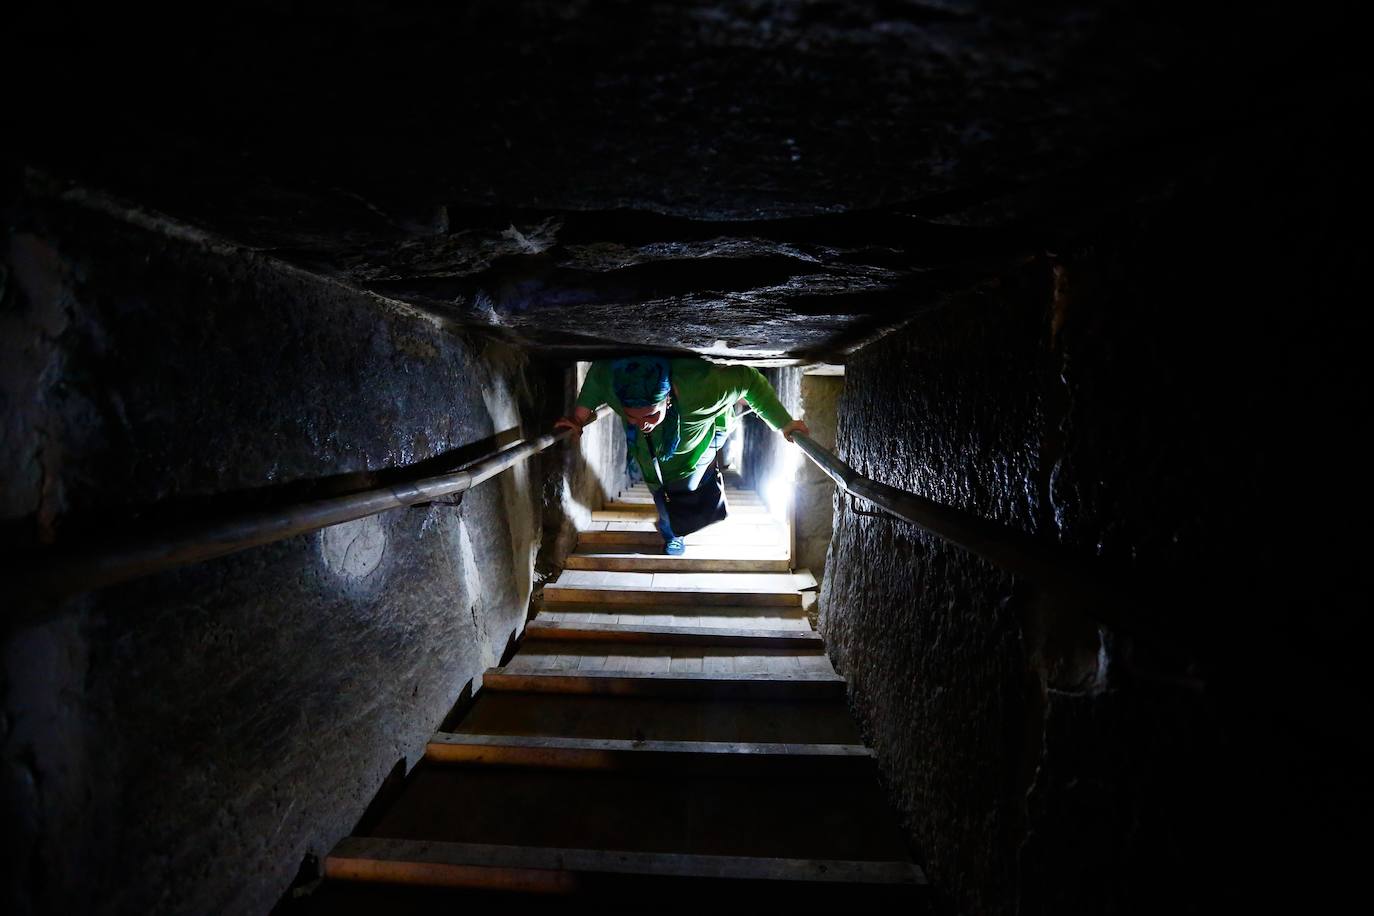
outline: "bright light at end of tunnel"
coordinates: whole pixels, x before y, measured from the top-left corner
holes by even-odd
[[[795,494],[797,472],[802,458],[800,449],[793,447],[787,447],[781,450],[779,463],[763,484],[762,493],[764,501],[773,515],[782,520],[786,520]]]
[[[785,517],[794,493],[794,482],[775,477],[765,485],[764,499],[772,513],[780,517]]]

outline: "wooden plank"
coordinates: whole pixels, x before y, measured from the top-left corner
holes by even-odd
[[[811,768],[798,764],[779,770],[679,769],[669,778],[654,770],[617,770],[440,765],[423,758],[415,767],[398,797],[371,829],[371,835],[437,841],[696,854],[887,860],[907,860],[904,838],[872,769],[855,768],[855,763],[822,762]],[[817,776],[833,774],[837,766],[848,768],[855,778],[826,780],[823,805],[816,791]]]
[[[704,673],[724,676],[733,675],[735,668],[733,655],[714,653],[703,653],[703,665],[702,669]]]
[[[556,858],[551,856],[523,857],[517,852],[518,848],[384,838],[347,837],[341,841],[325,859],[323,873],[328,879],[448,888],[462,888],[556,894],[573,892],[578,885],[577,874],[558,866]],[[535,864],[520,864],[524,860]]]
[[[820,634],[810,630],[710,627],[685,627],[673,625],[628,624],[601,624],[589,622],[545,622],[538,618],[526,626],[526,639],[647,643],[676,646],[697,646],[824,649],[824,642]]]
[[[323,872],[329,879],[418,885],[564,893],[576,890],[583,874],[617,874],[682,878],[920,886],[927,882],[922,870],[912,862],[797,859],[584,849],[568,849],[385,838],[348,837],[340,841],[325,859]]]
[[[763,649],[748,650],[744,649],[702,648],[698,650],[704,659],[714,656],[729,659],[732,671],[737,674],[779,674],[784,675],[801,671],[802,667],[797,660],[798,651],[782,651]]]
[[[601,511],[614,512],[635,512],[651,516],[656,513],[656,506],[652,500],[633,500],[617,499],[605,502]]]
[[[757,492],[753,489],[736,486],[728,482],[723,489],[729,498],[746,498],[759,499]],[[617,498],[629,496],[638,497],[652,497],[652,491],[645,485],[640,482],[618,492]]]
[[[720,591],[701,589],[659,589],[624,586],[566,586],[555,583],[544,586],[544,600],[548,606],[587,604],[591,603],[608,605],[623,604],[662,606],[723,605],[777,607],[801,607],[801,593]]]
[[[737,518],[728,518],[723,521],[707,527],[687,536],[688,542],[699,541],[706,535],[735,537],[758,530],[766,531],[774,535],[780,542],[785,541],[786,527],[773,520],[754,518],[745,519]],[[587,527],[608,531],[655,531],[655,521],[647,518],[636,518],[627,520],[599,522]]]
[[[739,602],[729,604],[705,605],[688,604],[676,605],[650,601],[638,603],[613,603],[577,602],[564,605],[546,601],[545,612],[572,613],[584,612],[588,614],[588,622],[608,621],[610,615],[629,615],[622,623],[636,622],[648,624],[647,616],[670,615],[672,624],[680,624],[687,617],[728,617],[731,621],[726,623],[713,623],[701,622],[695,625],[708,626],[733,626],[738,618],[785,618],[805,621],[805,604],[771,605],[746,604]]]
[[[834,669],[832,664],[827,656],[823,654],[816,654],[812,655],[803,655],[797,656],[797,661],[798,667],[802,670],[827,672],[834,673]]]
[[[609,655],[584,655],[579,658],[577,668],[580,671],[605,670]],[[821,670],[816,667],[808,665],[799,665],[808,670]]]
[[[702,657],[687,655],[673,658],[670,669],[672,673],[699,673],[703,671]]]
[[[656,515],[656,506],[652,499],[618,499],[605,502],[600,512],[629,513],[652,516]],[[727,496],[727,506],[730,514],[753,515],[770,515],[769,510],[761,502],[742,500],[730,500]]]
[[[608,527],[608,530],[582,530],[578,536],[578,546],[594,548],[604,545],[617,545],[641,547],[649,551],[661,551],[664,539],[647,523],[637,530],[621,530]],[[698,545],[742,546],[747,548],[764,547],[786,549],[786,541],[781,530],[773,531],[760,526],[750,526],[751,530],[744,533],[712,536],[709,529],[686,537],[687,548]]]
[[[651,498],[645,498],[631,497],[618,499],[606,502],[602,507],[602,511],[626,512],[635,512],[651,515],[656,514],[656,506]],[[760,503],[754,502],[730,500],[727,496],[728,511],[755,512],[764,510]]]
[[[511,670],[511,666],[488,669],[483,678],[484,690],[549,693],[633,696],[810,699],[833,699],[845,695],[846,682],[840,676],[823,672],[799,670],[793,673],[743,674],[706,669],[701,673],[643,673],[631,675],[611,670],[614,659],[607,657],[607,671],[585,671]]]
[[[762,592],[775,593],[790,593],[799,591],[795,577],[791,574],[764,572],[701,573],[677,571],[652,574],[651,587],[677,590],[692,589],[705,591],[726,590],[748,593]],[[605,580],[606,584],[621,584],[623,580],[620,575],[614,575]]]
[[[632,521],[602,522],[598,524],[604,526],[600,530],[611,532],[656,532],[655,522],[648,520],[636,520]]]
[[[824,744],[859,744],[861,740],[844,700],[736,700],[578,695],[532,694],[481,691],[467,716],[452,731],[465,733],[651,740]]]
[[[694,551],[703,549],[689,546],[685,555],[675,556],[635,551],[591,551],[579,538],[579,550],[565,558],[565,569],[646,572],[783,572],[790,568],[790,560],[782,550],[770,550],[764,555],[748,555],[753,552],[746,548],[741,549],[742,556],[710,556],[694,555]],[[634,545],[609,545],[614,546],[638,546]]]
[[[812,658],[824,658],[822,647],[818,642],[799,647],[778,646],[775,642],[758,646],[733,646],[667,645],[659,638],[639,642],[574,640],[546,640],[536,634],[524,642],[520,650],[505,667],[510,672],[541,671],[547,673],[592,669],[624,673],[669,673],[673,659],[718,656],[731,659],[731,670],[738,673],[829,671],[829,667],[813,663]],[[582,664],[583,660],[589,656],[597,658],[597,662]]]
[[[641,485],[636,485],[619,492],[615,499],[631,498],[636,499],[652,499],[652,492],[648,487]],[[727,499],[747,499],[760,501],[760,497],[754,490],[734,487],[727,485],[724,489]]]
[[[656,505],[650,496],[622,495],[603,504],[602,509],[612,511],[646,511],[652,513],[656,512]],[[745,498],[727,495],[727,504],[729,511],[733,513],[737,509],[742,510],[769,512],[767,505],[756,498]]]
[[[786,573],[686,573],[682,572],[650,573],[580,570],[565,570],[557,581],[544,586],[544,598],[548,602],[636,603],[655,606],[684,603],[795,606],[802,604],[802,593],[797,591],[794,576]]]
[[[873,753],[862,745],[744,742],[635,740],[547,736],[498,735],[438,732],[430,739],[425,755],[433,761],[452,764],[573,769],[671,769],[689,767],[696,773],[706,768],[735,771],[762,771],[781,766],[870,766]]]
[[[594,509],[591,515],[592,522],[631,522],[652,519],[655,514],[653,507],[627,506],[623,505],[617,508]],[[729,514],[733,519],[760,522],[771,519],[772,515],[765,508],[753,506],[729,506]]]
[[[596,587],[609,586],[639,588],[651,588],[654,580],[653,574],[632,573],[601,571],[565,570],[557,581],[559,585]]]
[[[511,665],[523,670],[545,670],[557,667],[557,655],[552,653],[547,654],[521,653],[511,660]]]
[[[645,626],[696,627],[734,629],[790,630],[796,632],[814,632],[804,606],[697,606],[693,605],[644,607],[625,605],[570,604],[562,606],[546,603],[537,619],[546,623],[589,623],[595,625],[608,624],[634,627]]]
[[[626,510],[622,509],[616,510],[602,509],[604,510],[594,510],[591,514],[592,521],[619,522],[629,522],[642,521],[649,517],[647,513],[636,510]]]
[[[725,559],[729,558],[767,560],[785,557],[785,552],[781,544],[757,544],[726,542],[722,540],[717,542],[688,544],[687,557],[694,557],[716,559]],[[600,554],[632,556],[644,556],[647,552],[634,549],[632,546],[612,546],[588,552]],[[662,556],[661,551],[648,551],[647,556]]]
[[[639,651],[632,654],[629,659],[630,663],[622,670],[635,673],[666,674],[670,672],[671,660],[671,654],[658,647],[642,646]]]

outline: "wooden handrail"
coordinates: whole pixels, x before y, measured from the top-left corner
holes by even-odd
[[[516,442],[453,472],[409,482],[382,486],[349,494],[249,512],[227,518],[199,522],[132,541],[54,557],[20,574],[29,592],[48,597],[58,598],[218,557],[394,509],[416,505],[465,491],[567,438],[573,430],[566,429]],[[604,417],[611,409],[603,406],[597,417]]]
[[[1152,602],[1145,589],[1114,576],[1055,545],[1049,545],[1024,532],[873,480],[859,473],[804,433],[793,433],[792,441],[842,490],[873,503],[889,513],[1032,582],[1079,607],[1087,615],[1110,626],[1167,644],[1148,624],[1147,606]]]

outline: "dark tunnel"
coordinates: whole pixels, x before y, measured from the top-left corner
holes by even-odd
[[[5,590],[0,729],[6,911],[16,914],[432,912],[467,905],[744,905],[970,914],[1313,912],[1351,899],[1371,849],[1369,519],[1359,417],[1370,409],[1368,256],[1367,60],[1355,4],[1004,3],[986,0],[352,3],[21,4],[5,13],[4,261],[0,271],[0,482]],[[729,518],[671,542],[689,497],[671,478],[697,429],[684,467],[728,496]],[[623,382],[641,363],[666,374],[643,408]],[[555,421],[610,404],[579,438]],[[658,437],[631,424],[666,403]]]

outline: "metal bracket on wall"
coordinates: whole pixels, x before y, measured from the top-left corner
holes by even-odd
[[[847,493],[850,505],[849,507],[852,512],[858,515],[868,517],[878,518],[890,521],[896,521],[900,522],[905,520],[881,508],[876,511],[864,510],[859,508],[855,495],[852,493]]]

